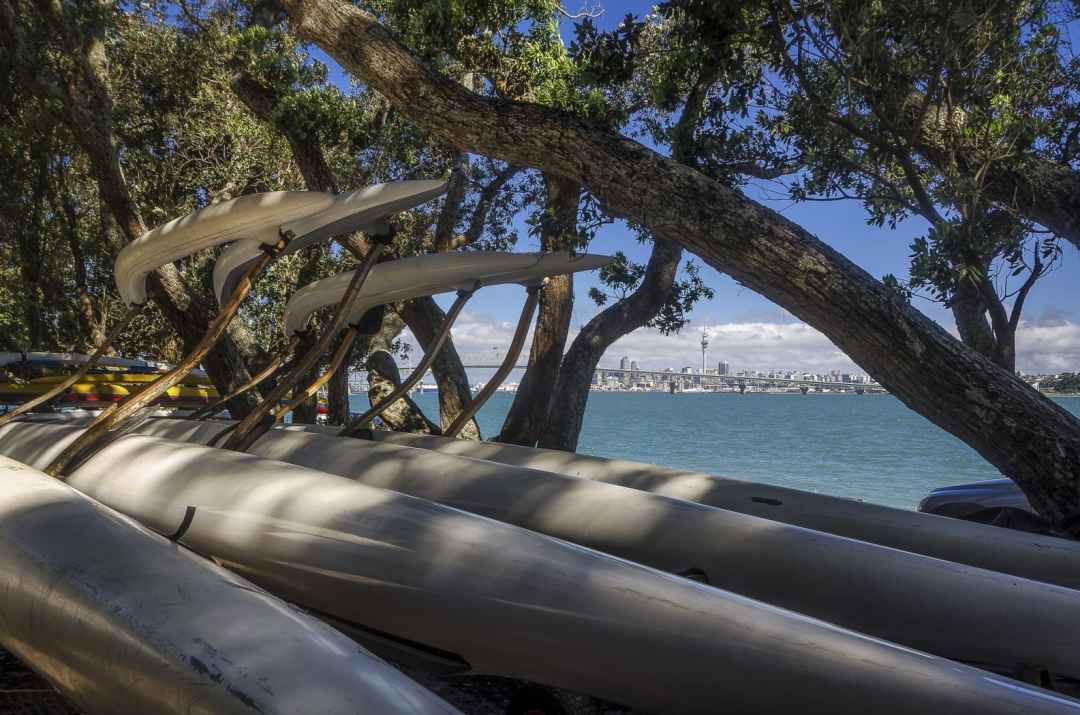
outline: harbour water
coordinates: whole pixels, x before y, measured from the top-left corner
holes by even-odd
[[[932,487],[1001,477],[997,471],[969,447],[889,396],[751,394],[594,392],[590,396],[578,451],[599,456],[625,458],[858,499],[903,508],[912,508]],[[477,416],[484,437],[495,436],[513,399],[513,393],[497,392]],[[414,398],[430,417],[438,414],[435,393],[414,394]],[[1068,410],[1080,415],[1080,397],[1059,397],[1055,399]],[[353,396],[353,410],[360,411],[368,405],[365,397]]]

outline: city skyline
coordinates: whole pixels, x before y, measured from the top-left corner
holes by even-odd
[[[709,365],[726,360],[732,369],[796,369],[814,372],[864,372],[817,330],[789,317],[774,316],[772,320],[752,320],[716,323],[695,320],[678,334],[665,336],[652,329],[639,329],[615,343],[600,360],[599,367],[616,368],[624,355],[636,361],[641,369],[679,368],[690,365],[701,365],[701,328],[705,327],[709,341]],[[1027,374],[1054,374],[1080,371],[1080,327],[1063,316],[1050,313],[1021,324],[1018,334],[1018,369]],[[452,335],[459,354],[470,363],[490,364],[497,353],[501,359],[513,333],[513,322],[500,320],[484,312],[466,310],[456,324]],[[410,334],[404,333],[403,340],[412,344],[413,361],[422,352]],[[522,355],[528,355],[530,337]],[[521,299],[508,293],[507,300]],[[570,336],[571,342],[577,331],[576,325]]]

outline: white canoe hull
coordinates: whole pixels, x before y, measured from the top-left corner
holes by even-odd
[[[428,449],[446,454],[476,458],[622,486],[746,514],[960,563],[1080,590],[1080,542],[1027,533],[793,489],[631,461],[496,443],[449,439],[442,437],[378,431],[372,433],[378,442]]]
[[[361,483],[424,498],[543,533],[673,573],[692,575],[714,586],[931,653],[1012,672],[1035,663],[1059,675],[1080,676],[1080,591],[1025,579],[613,485],[407,447],[315,434],[307,426],[269,431],[250,448],[250,453],[347,477]],[[148,422],[141,430],[162,437],[206,443],[225,424],[164,419]]]
[[[73,474],[72,485],[162,531],[176,529],[188,504],[197,508],[184,542],[238,566],[253,579],[290,600],[350,624],[460,655],[477,672],[494,673],[585,692],[647,711],[669,713],[713,713],[720,707],[735,712],[784,713],[1071,713],[1080,712],[1079,702],[717,589],[450,508],[283,463],[151,437],[127,435],[107,447]],[[78,432],[66,425],[8,424],[0,435],[0,449],[10,452],[29,444],[43,459]]]
[[[316,213],[298,216],[287,222],[276,225],[272,242],[277,239],[276,231],[287,231],[296,236],[286,249],[290,253],[342,234],[358,230],[371,231],[387,216],[416,207],[444,193],[448,184],[443,180],[412,180],[373,185],[347,194],[332,196],[332,202]],[[213,279],[215,294],[222,305],[227,301],[244,272],[262,253],[261,244],[267,241],[264,237],[247,236],[242,240],[234,241],[219,257],[214,266]]]
[[[208,206],[183,217],[172,220],[147,232],[124,247],[117,257],[114,271],[120,296],[127,305],[142,305],[147,299],[146,279],[150,272],[165,264],[200,251],[243,239],[273,245],[279,238],[279,229],[282,224],[324,211],[334,204],[335,196],[329,193],[301,191],[279,191],[246,195]]]
[[[96,503],[55,479],[13,460],[0,457],[0,644],[39,672],[88,715],[153,714],[350,713],[448,714],[456,711],[342,635],[235,576]]]

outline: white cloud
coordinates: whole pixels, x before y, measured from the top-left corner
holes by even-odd
[[[1047,322],[1033,322],[1021,321],[1017,334],[1017,366],[1023,371],[1033,373],[1053,373],[1065,371],[1080,371],[1080,324],[1065,320],[1056,320]]]
[[[617,342],[607,353],[601,364],[614,366],[624,354],[637,361],[642,368],[700,366],[702,327],[708,340],[708,366],[713,367],[721,360],[727,361],[736,369],[772,369],[833,370],[852,371],[856,369],[853,363],[822,334],[802,323],[733,322],[684,328],[678,335],[665,336],[652,329],[638,330]]]
[[[859,368],[821,333],[802,322],[769,322],[747,321],[704,325],[709,344],[708,363],[713,368],[721,360],[726,360],[736,369],[794,369],[818,372],[834,370],[860,372]],[[1058,319],[1052,321],[1022,322],[1017,335],[1018,367],[1027,372],[1080,371],[1080,323]],[[616,342],[601,359],[601,366],[613,368],[624,354],[636,361],[642,369],[679,368],[683,366],[700,366],[702,325],[691,324],[677,335],[664,336],[654,329],[639,329]],[[513,322],[495,320],[485,315],[465,312],[459,318],[453,330],[455,345],[465,361],[471,364],[491,364],[502,359],[515,329]],[[414,344],[414,355],[419,352],[410,334],[402,336]],[[529,340],[522,354],[527,355]]]

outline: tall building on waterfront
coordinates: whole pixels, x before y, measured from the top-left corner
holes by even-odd
[[[620,361],[620,370],[627,370],[631,369],[630,360],[628,356],[623,356]]]
[[[701,345],[702,354],[701,371],[703,375],[707,373],[707,355],[708,341],[706,332],[704,327],[702,328]]]
[[[720,361],[718,367],[718,375],[730,375],[730,364],[726,361]]]

